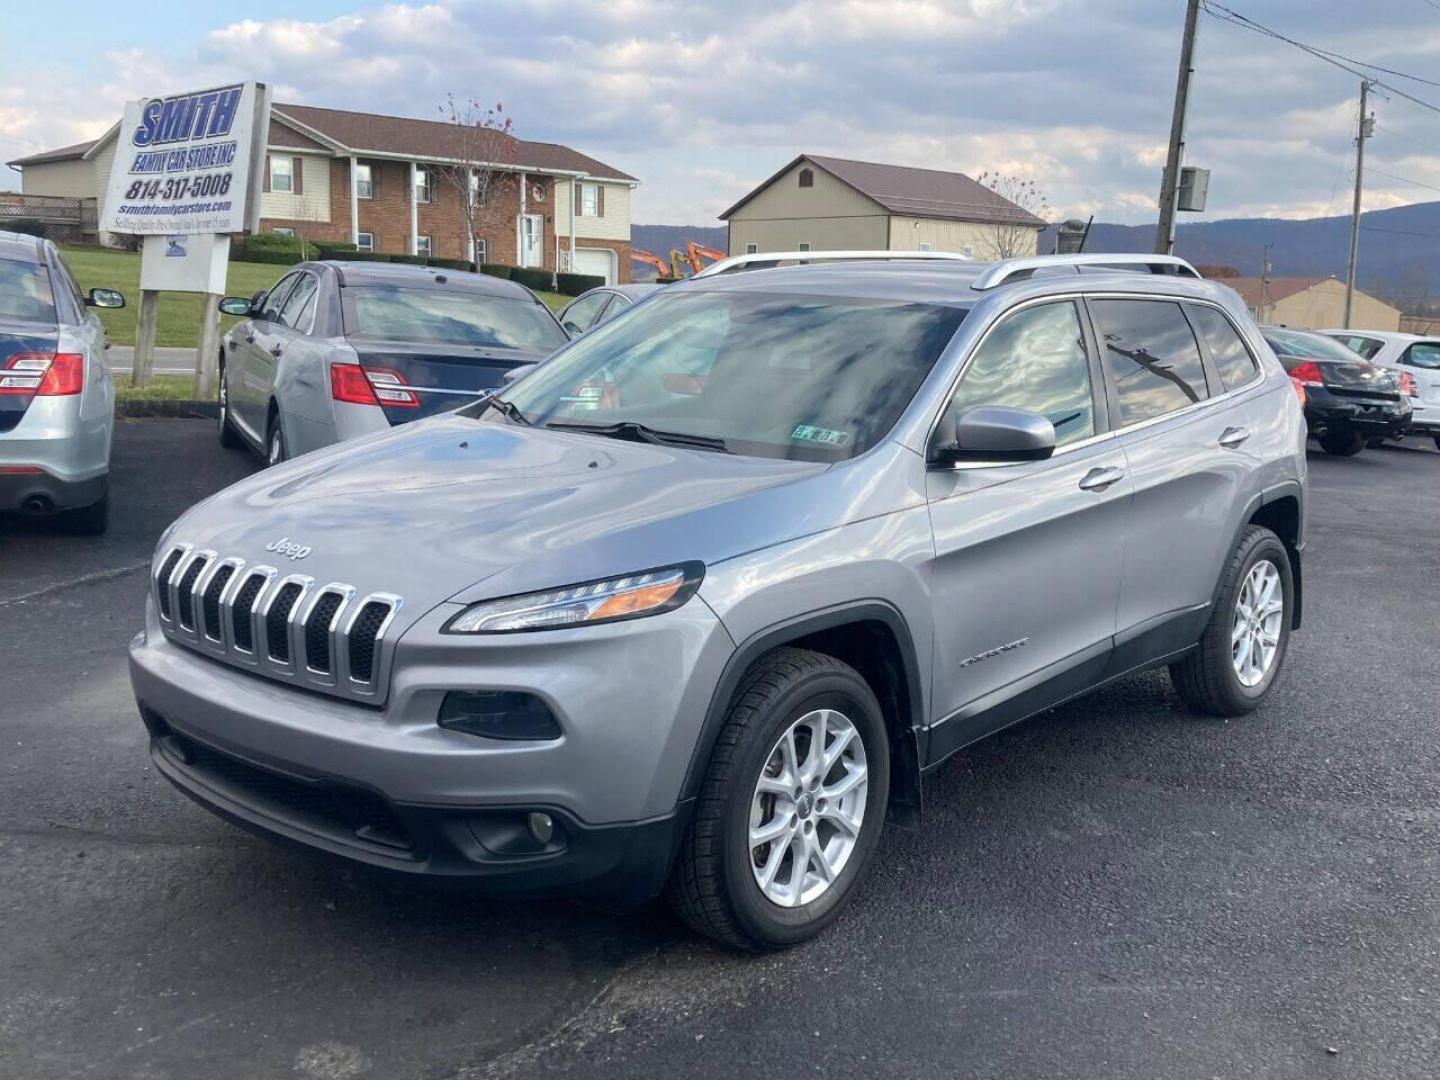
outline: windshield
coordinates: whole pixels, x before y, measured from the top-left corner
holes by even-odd
[[[770,457],[834,461],[861,454],[890,430],[967,314],[963,308],[881,300],[740,292],[667,293],[636,307],[623,318],[598,328],[516,385],[507,396],[532,425],[596,425],[637,424],[673,435],[720,441],[727,451]]]
[[[500,347],[549,351],[565,343],[568,338],[543,306],[529,300],[490,296],[467,291],[380,285],[348,286],[341,291],[346,335],[428,343]]]
[[[53,325],[58,321],[48,273],[43,265],[15,260],[0,259],[0,318]]]
[[[1291,331],[1266,330],[1263,335],[1279,355],[1299,358],[1356,363],[1360,358],[1356,353],[1336,340],[1322,335],[1299,333]]]

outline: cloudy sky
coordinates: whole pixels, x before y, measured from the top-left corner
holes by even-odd
[[[716,214],[799,151],[965,171],[997,170],[1037,179],[1057,214],[1133,223],[1151,220],[1168,130],[1183,11],[1183,0],[461,0],[369,6],[338,0],[250,0],[244,5],[134,1],[114,10],[76,0],[8,1],[0,18],[0,161],[94,137],[117,118],[124,100],[245,77],[269,81],[283,101],[433,118],[446,93],[502,100],[521,137],[566,143],[642,178],[633,216],[637,223],[714,224]],[[1357,79],[1284,45],[1204,16],[1199,37],[1188,161],[1212,168],[1211,214],[1304,217],[1348,212]],[[1227,0],[1227,6],[1310,44],[1440,81],[1440,4],[1420,0]],[[1375,99],[1379,128],[1368,149],[1367,209],[1440,199],[1440,114],[1396,97]],[[1393,78],[1394,85],[1440,106],[1440,86]],[[0,166],[0,189],[18,186],[18,175]]]

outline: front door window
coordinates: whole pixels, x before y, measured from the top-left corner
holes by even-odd
[[[543,216],[536,214],[527,214],[522,216],[521,265],[527,267],[537,267],[543,264]]]

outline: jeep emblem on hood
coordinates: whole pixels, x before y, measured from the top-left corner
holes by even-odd
[[[294,561],[303,560],[313,551],[311,547],[290,541],[288,537],[283,537],[265,546],[265,550],[288,558]]]

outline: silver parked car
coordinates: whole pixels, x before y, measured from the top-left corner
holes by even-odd
[[[97,534],[106,530],[111,446],[114,420],[114,386],[105,358],[105,332],[92,307],[123,308],[123,294],[98,287],[83,294],[54,244],[48,240],[0,230],[0,510],[39,516],[58,515],[62,524],[75,532]]]
[[[576,337],[613,318],[664,286],[657,283],[633,283],[601,286],[582,293],[563,309],[559,316],[560,323],[570,337]]]
[[[250,298],[226,297],[220,303],[221,311],[246,318],[224,335],[219,362],[219,437],[227,448],[248,444],[274,464],[303,453],[462,405],[500,386],[507,372],[544,358],[567,340],[556,319],[533,293],[516,283],[488,275],[399,264],[363,262],[300,263],[270,290]]]
[[[498,890],[573,889],[635,901],[666,890],[690,925],[741,948],[784,947],[816,933],[840,913],[885,842],[884,821],[919,821],[922,775],[974,740],[1134,671],[1166,664],[1181,699],[1200,713],[1241,716],[1271,693],[1300,615],[1306,486],[1305,423],[1294,387],[1237,298],[1171,257],[1030,257],[988,265],[918,253],[839,262],[812,252],[763,258],[809,264],[749,270],[746,256],[720,263],[581,338],[489,400],[255,475],[199,505],[166,530],[154,555],[144,631],[131,644],[131,677],[159,771],[203,805],[256,832],[405,873],[470,877]]]

